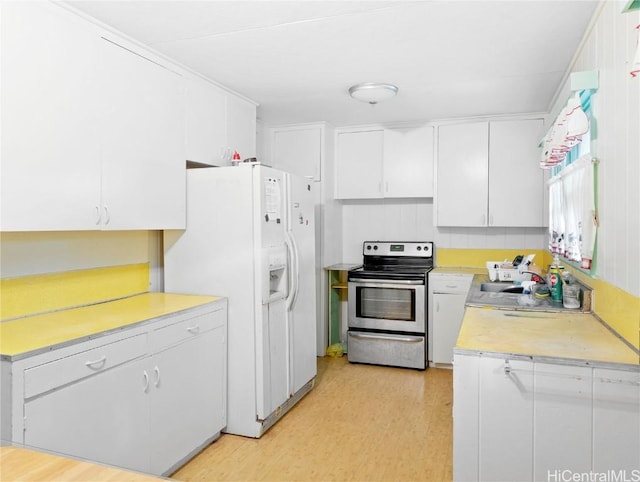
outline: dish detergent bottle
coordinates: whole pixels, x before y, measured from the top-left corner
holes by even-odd
[[[562,268],[559,263],[559,259],[557,255],[554,258],[553,263],[550,267],[548,281],[551,298],[553,302],[557,302],[561,303],[563,299],[562,290],[562,280],[561,276]]]

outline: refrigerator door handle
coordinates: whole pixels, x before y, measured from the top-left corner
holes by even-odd
[[[289,281],[290,279],[289,287],[289,291],[286,302],[286,307],[287,311],[291,311],[297,298],[299,283],[299,266],[297,245],[296,244],[295,239],[290,231],[286,231],[286,243],[289,254]]]

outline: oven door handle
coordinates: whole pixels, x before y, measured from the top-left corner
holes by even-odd
[[[404,280],[400,279],[396,280],[384,279],[362,279],[350,278],[348,281],[359,285],[376,284],[380,284],[413,285],[424,285],[424,280]]]
[[[410,343],[418,343],[422,342],[424,338],[420,337],[403,336],[391,335],[379,335],[371,334],[355,333],[351,332],[350,336],[357,339],[374,339],[388,341],[388,340],[395,341]]]

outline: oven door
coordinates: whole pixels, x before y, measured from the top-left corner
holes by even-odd
[[[360,280],[350,279],[348,283],[348,324],[349,328],[369,329],[415,333],[425,333],[425,313],[426,309],[425,298],[425,283],[421,280],[394,280],[374,279]]]

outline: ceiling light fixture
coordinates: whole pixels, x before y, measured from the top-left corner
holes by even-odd
[[[394,97],[398,91],[398,87],[394,85],[386,83],[360,83],[349,88],[349,93],[352,98],[371,104],[376,104],[381,101]]]

